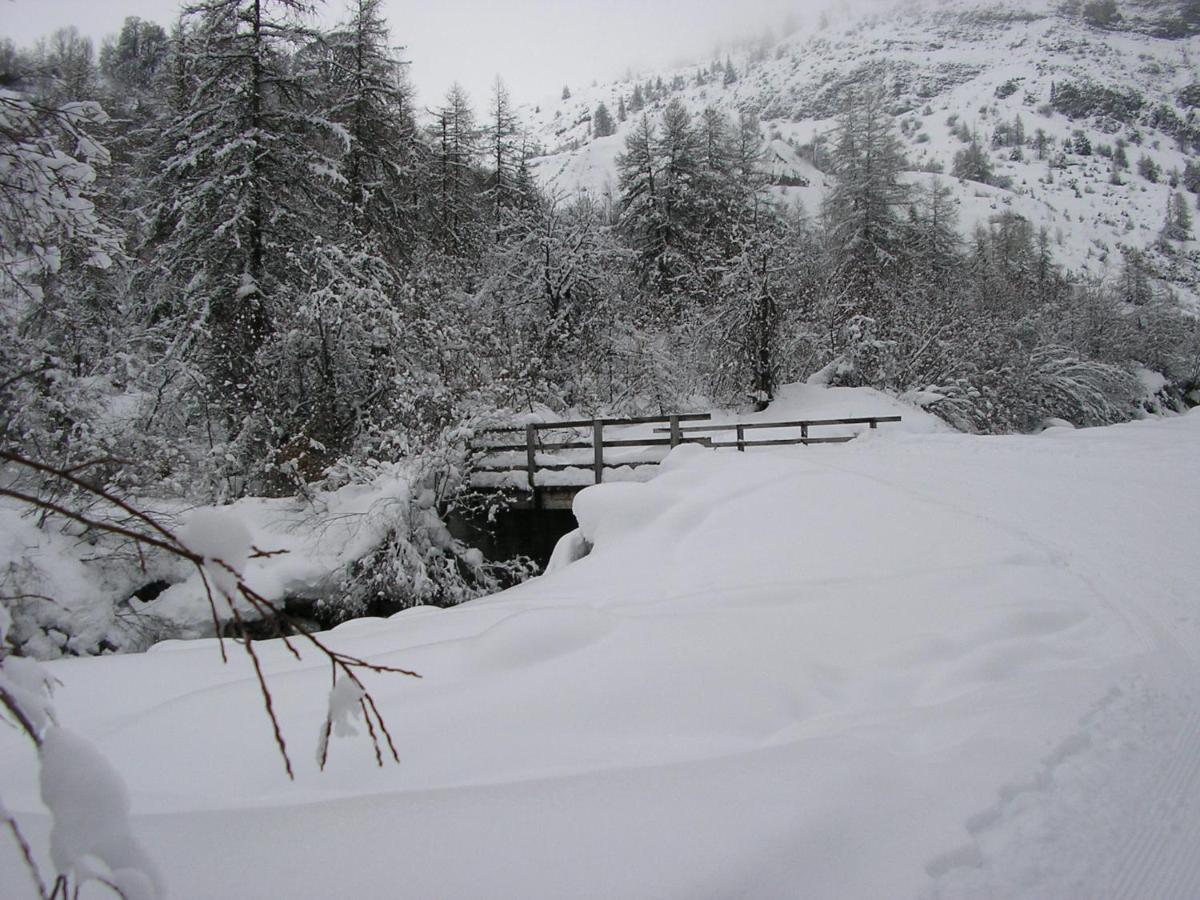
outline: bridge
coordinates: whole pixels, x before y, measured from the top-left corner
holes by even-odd
[[[759,447],[840,443],[852,440],[857,434],[820,435],[819,430],[835,426],[865,426],[874,430],[879,424],[901,421],[902,416],[884,416],[712,424],[710,413],[644,417],[574,420],[488,428],[479,431],[473,446],[476,457],[472,485],[478,490],[506,490],[513,494],[513,508],[536,509],[569,509],[576,493],[587,485],[603,483],[607,471],[611,480],[644,480],[671,449],[682,444],[698,444],[711,449],[745,451]],[[768,432],[767,437],[755,437],[757,432]]]
[[[881,424],[901,421],[901,416],[713,423],[709,414],[678,414],[652,417],[599,418],[492,427],[478,431],[473,443],[472,487],[480,494],[497,493],[503,497],[489,513],[452,513],[447,521],[453,534],[481,550],[489,559],[502,560],[524,555],[545,566],[558,539],[577,527],[571,508],[575,495],[588,485],[611,481],[647,480],[670,450],[682,444],[696,444],[719,451],[747,452],[760,447],[840,443],[852,440],[858,433],[827,434],[827,429],[838,426],[876,428]]]

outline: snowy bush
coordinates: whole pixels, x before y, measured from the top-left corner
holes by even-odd
[[[1029,432],[1035,430],[1047,419],[1061,419],[1081,427],[1126,421],[1138,415],[1143,391],[1137,379],[1123,367],[1081,358],[1077,353],[1064,347],[1048,346],[1036,350],[1015,364],[986,369],[927,389],[927,394],[936,397],[923,405],[958,429],[973,433]]]
[[[533,574],[532,563],[521,559],[505,562],[487,561],[480,552],[451,535],[443,513],[461,501],[468,484],[468,461],[463,451],[447,441],[439,452],[429,454],[413,467],[404,491],[378,504],[369,514],[378,523],[369,546],[346,564],[333,595],[318,602],[316,612],[321,619],[334,622],[365,615],[385,615],[404,608],[421,605],[450,606],[499,590]],[[351,478],[371,478],[371,467],[354,471]]]
[[[843,327],[842,344],[845,348],[835,369],[830,384],[836,386],[852,386],[869,385],[883,387],[895,386],[895,376],[899,366],[896,341],[882,337],[876,320],[868,316],[858,315],[849,320]]]
[[[1030,359],[1036,393],[1035,405],[1043,418],[1061,418],[1080,426],[1104,425],[1128,420],[1136,416],[1143,391],[1137,379],[1122,367],[1093,360],[1080,359],[1079,355],[1065,348],[1051,346],[1037,350]]]

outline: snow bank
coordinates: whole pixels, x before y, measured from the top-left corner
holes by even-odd
[[[744,453],[677,448],[652,483],[602,485],[579,494],[580,537],[592,552],[510,591],[447,610],[420,609],[339,627],[325,636],[333,649],[420,672],[422,679],[377,677],[366,682],[395,735],[403,763],[378,769],[365,734],[344,738],[324,775],[309,761],[290,785],[280,769],[249,664],[237,655],[223,668],[210,641],[175,646],[170,653],[56,662],[60,715],[118,765],[131,790],[134,823],[177,896],[356,896],[398,884],[411,896],[493,897],[956,897],[1103,896],[1123,884],[1128,895],[1183,898],[1194,888],[1194,836],[1200,828],[1200,623],[1196,613],[1195,509],[1200,508],[1200,413],[1106,428],[987,438],[948,433],[935,421],[906,410],[903,424],[846,444]],[[317,745],[315,729],[331,708],[328,669],[268,641],[259,646],[285,734],[301,763]],[[0,784],[34,841],[44,843],[49,823],[34,786],[36,761],[14,737],[0,733]],[[851,392],[833,397],[802,387],[781,400],[816,416],[826,399],[837,414],[886,412],[886,398]],[[12,848],[0,843],[0,894],[25,888]]]
[[[327,596],[349,564],[380,544],[394,524],[404,518],[409,501],[410,483],[404,468],[397,466],[384,471],[371,484],[351,484],[334,491],[323,491],[310,498],[247,498],[221,508],[199,508],[190,513],[179,536],[185,546],[209,560],[204,573],[227,595],[236,593],[236,582],[220,559],[242,575],[246,584],[272,603],[289,596]],[[181,637],[211,634],[211,612],[201,576],[194,569],[150,603],[134,602],[139,612],[168,621]],[[250,559],[251,546],[274,554]],[[233,615],[226,605],[218,603],[218,614],[224,619]]]

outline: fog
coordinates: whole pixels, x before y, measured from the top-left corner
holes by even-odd
[[[395,43],[404,46],[421,103],[435,105],[455,79],[464,84],[479,107],[488,98],[495,75],[501,75],[517,101],[534,102],[560,94],[562,87],[609,80],[639,69],[656,68],[688,58],[707,59],[718,43],[755,36],[770,28],[778,33],[789,13],[802,25],[814,21],[827,0],[445,0],[383,0]],[[170,26],[179,8],[178,0],[0,0],[0,33],[25,47],[56,29],[73,25],[96,42],[118,30],[125,16],[134,15]],[[319,20],[328,25],[343,17],[344,3],[336,0],[319,8]]]

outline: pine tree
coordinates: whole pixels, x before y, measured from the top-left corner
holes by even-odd
[[[478,182],[475,169],[478,151],[478,133],[468,96],[462,86],[456,83],[449,89],[443,105],[433,112],[433,122],[430,129],[433,171],[433,225],[435,241],[442,250],[452,256],[471,255],[477,248],[475,199],[478,192]]]
[[[1185,195],[1177,192],[1169,196],[1165,220],[1161,235],[1164,240],[1181,241],[1189,240],[1191,236],[1192,218]]]
[[[1152,183],[1157,183],[1161,173],[1161,169],[1155,161],[1147,155],[1143,155],[1138,159],[1137,166],[1138,174],[1146,180]]]
[[[649,280],[659,258],[665,251],[660,205],[657,152],[658,134],[648,115],[643,114],[626,136],[624,152],[616,158],[620,190],[621,223],[638,255],[640,271],[644,280]]]
[[[605,104],[600,101],[593,115],[593,132],[596,137],[606,137],[614,134],[616,129],[611,116]]]
[[[627,111],[624,97],[622,94],[618,99],[618,105],[617,116],[618,122],[624,122],[627,118]]]
[[[725,62],[723,80],[724,85],[728,86],[737,81],[738,75],[732,64],[731,59],[727,57]]]
[[[169,41],[166,33],[160,25],[134,17],[127,17],[118,36],[103,43],[99,57],[99,71],[107,81],[122,94],[146,91],[150,88],[161,68],[166,64],[169,51]]]
[[[908,188],[898,180],[905,163],[891,116],[887,113],[884,90],[877,83],[851,93],[838,118],[835,161],[836,182],[826,198],[825,213],[829,222],[829,237],[834,257],[835,305],[843,316],[859,313],[886,317],[891,302],[888,289],[891,275],[903,253],[903,228],[897,211],[907,202]]]
[[[498,227],[505,210],[515,206],[517,193],[516,172],[519,163],[518,120],[512,106],[508,91],[502,80],[497,76],[494,82],[492,98],[489,108],[489,123],[485,131],[487,146],[486,152],[491,168],[488,187],[493,218]]]
[[[976,135],[972,134],[968,146],[956,152],[953,162],[952,173],[955,177],[985,184],[991,184],[993,176],[990,158],[978,141]]]
[[[1116,169],[1129,169],[1129,163],[1126,150],[1127,146],[1127,141],[1123,138],[1118,137],[1115,143],[1113,155],[1113,164]]]
[[[1131,304],[1141,306],[1149,304],[1153,299],[1153,291],[1144,254],[1136,250],[1130,249],[1123,252],[1123,257],[1118,290],[1122,301]]]
[[[657,261],[656,282],[661,293],[669,293],[685,288],[684,279],[691,269],[697,244],[695,234],[701,217],[700,210],[703,200],[699,192],[699,181],[702,167],[699,140],[686,107],[677,97],[668,104],[662,116],[661,131],[655,152],[661,162],[658,193],[661,210],[660,222],[663,250]]]
[[[314,112],[307,86],[292,66],[293,52],[314,39],[302,18],[308,7],[299,0],[206,0],[189,8],[185,19],[189,30],[181,61],[185,73],[183,107],[166,136],[175,151],[166,162],[162,190],[173,232],[164,250],[166,269],[190,275],[183,292],[189,312],[202,315],[213,337],[204,352],[208,372],[224,395],[232,399],[234,417],[256,406],[257,354],[272,332],[275,309],[285,307],[304,286],[291,256],[295,248],[308,245],[321,229],[324,211],[338,202],[333,198],[338,162],[324,148],[339,156],[343,150],[337,130]]]
[[[327,56],[323,65],[328,119],[345,129],[350,144],[339,165],[344,181],[343,191],[352,219],[345,225],[361,236],[373,236],[376,249],[395,262],[410,261],[417,236],[419,211],[416,206],[421,155],[413,113],[412,93],[403,64],[391,49],[388,29],[381,10],[382,0],[353,0],[350,20],[327,35],[322,45]]]

